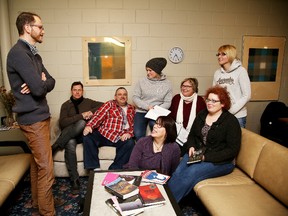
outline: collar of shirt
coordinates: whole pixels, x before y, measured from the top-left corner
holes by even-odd
[[[38,54],[38,50],[37,50],[36,46],[32,45],[27,41],[21,38],[20,39],[20,40],[27,44],[29,47],[33,55],[34,55]]]

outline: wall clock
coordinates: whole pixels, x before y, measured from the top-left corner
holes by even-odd
[[[168,55],[168,57],[171,62],[176,64],[182,62],[184,57],[184,52],[182,48],[178,47],[174,47],[170,49]]]

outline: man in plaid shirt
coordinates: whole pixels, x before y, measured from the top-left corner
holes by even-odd
[[[93,115],[90,120],[86,125],[83,131],[84,159],[84,168],[91,170],[99,169],[100,165],[98,156],[99,150],[97,149],[101,146],[111,146],[116,147],[116,155],[114,161],[110,166],[109,169],[122,169],[122,166],[128,162],[135,143],[132,137],[134,136],[133,129],[135,110],[133,106],[127,103],[128,99],[128,94],[127,90],[123,87],[119,87],[115,93],[114,100],[111,100],[102,105]]]

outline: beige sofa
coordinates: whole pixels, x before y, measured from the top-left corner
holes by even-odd
[[[26,139],[20,130],[21,129],[11,129],[8,131],[0,131],[1,135],[0,140],[0,207],[3,207],[4,203],[11,193],[16,187],[22,178],[27,174],[30,167],[31,154],[28,152],[30,151],[26,144]]]
[[[236,167],[231,174],[221,177],[209,179],[199,182],[194,188],[194,190],[210,214],[214,216],[266,216],[267,215],[288,216],[288,210],[288,148],[287,148],[267,139],[248,130],[242,128],[242,140],[240,152],[236,161]]]
[[[100,166],[102,170],[107,170],[108,168],[112,163],[115,157],[116,153],[116,149],[117,148],[104,146],[99,148],[99,152]],[[69,177],[68,171],[65,162],[64,154],[65,150],[60,151],[56,152],[53,158],[54,164],[54,173],[56,177]],[[80,176],[84,176],[88,175],[88,171],[84,169],[83,150],[83,145],[82,143],[77,145],[76,149],[77,159],[77,166],[78,172]],[[51,119],[51,144],[53,144],[60,134],[61,133],[58,122],[58,118],[56,117]]]

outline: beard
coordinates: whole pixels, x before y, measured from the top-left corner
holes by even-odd
[[[43,41],[43,34],[39,33],[38,34],[34,31],[32,31],[31,34],[31,36],[35,42],[40,43],[44,42]]]

